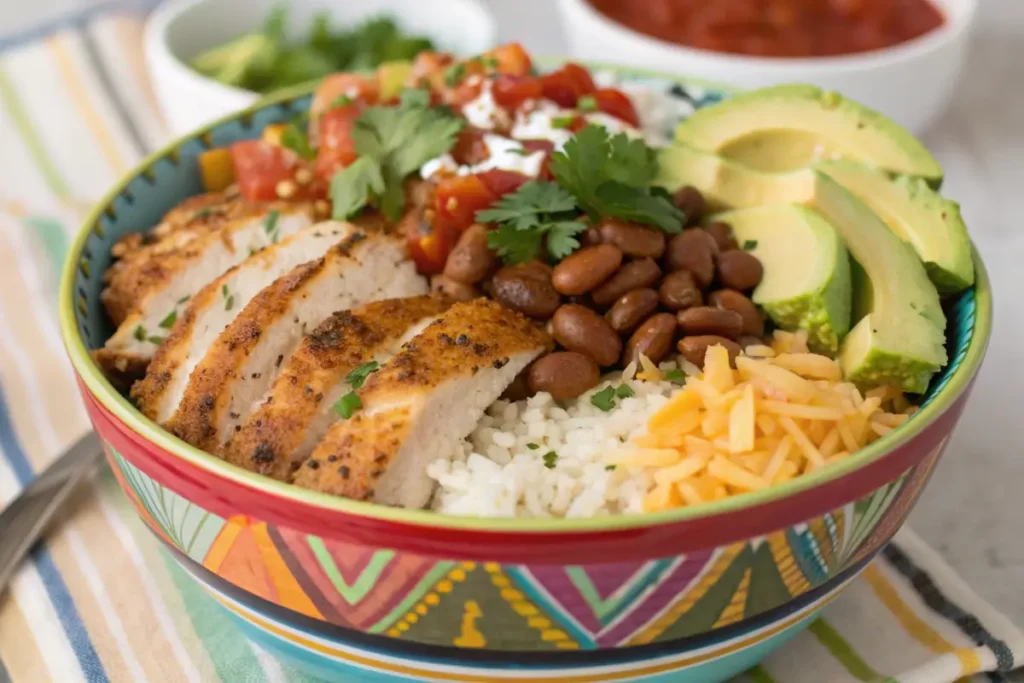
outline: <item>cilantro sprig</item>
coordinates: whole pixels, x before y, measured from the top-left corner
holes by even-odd
[[[595,125],[589,125],[578,132],[565,144],[564,149],[552,155],[550,169],[559,185],[574,196],[578,205],[593,218],[616,218],[655,226],[668,233],[675,234],[682,230],[685,216],[666,196],[650,187],[658,171],[655,153],[642,140],[631,138],[624,133],[611,136],[605,128]]]
[[[356,120],[352,135],[354,149],[360,156],[353,164],[335,174],[331,181],[330,192],[333,203],[333,217],[337,220],[349,219],[369,204],[375,206],[392,221],[400,218],[405,200],[403,184],[405,178],[427,161],[449,151],[465,122],[440,107],[429,107],[421,96],[403,97],[399,106],[369,108]]]
[[[587,228],[584,224],[576,220],[578,212],[575,198],[555,183],[544,181],[531,181],[524,184],[514,192],[507,194],[493,207],[476,213],[476,221],[498,224],[498,228],[488,233],[488,244],[507,263],[513,264],[526,262],[536,257],[545,244],[549,254],[556,259],[564,258],[581,245],[575,236]]]

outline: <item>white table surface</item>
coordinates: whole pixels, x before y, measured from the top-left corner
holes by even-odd
[[[1016,392],[1024,389],[1024,354],[1020,350],[1024,337],[1024,2],[1020,0],[982,0],[982,14],[969,63],[953,108],[924,138],[948,171],[943,193],[960,202],[973,237],[989,269],[995,293],[995,332],[971,401],[945,455],[909,522],[915,530],[944,556],[968,583],[1019,625],[1024,625],[1024,401]],[[498,19],[501,40],[520,40],[533,54],[565,54],[566,49],[556,9],[552,0],[486,0]]]
[[[1024,332],[1024,141],[1024,0],[980,0],[982,8],[972,54],[954,106],[925,138],[948,171],[944,194],[961,202],[971,233],[987,264],[996,294],[996,325],[986,364],[977,381],[972,401],[928,489],[912,515],[910,524],[979,592],[1019,625],[1024,625],[1024,403],[1016,392],[1024,385],[1024,355],[1019,349]],[[534,54],[563,54],[567,51],[553,0],[484,0],[498,17],[501,40],[519,40]],[[31,3],[0,0],[0,26],[8,33],[60,12],[98,3],[102,0],[36,0]],[[129,0],[140,6],[154,4],[152,0]]]

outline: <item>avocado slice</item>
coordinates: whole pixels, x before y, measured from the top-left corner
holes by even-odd
[[[948,362],[944,344],[945,319],[935,286],[930,282],[922,264],[909,245],[902,241],[860,200],[822,172],[809,168],[782,173],[766,173],[709,153],[678,145],[660,151],[658,184],[672,190],[688,184],[698,188],[712,207],[747,208],[776,203],[792,203],[815,209],[835,229],[864,273],[864,280],[853,296],[867,301],[865,311],[841,344],[839,357],[846,379],[864,385],[896,384],[909,393],[925,392],[930,377]]]
[[[954,294],[972,285],[974,281],[974,269],[967,229],[961,217],[959,205],[942,197],[932,190],[922,179],[909,176],[890,176],[878,170],[854,161],[838,160],[817,163],[815,167],[839,183],[871,208],[899,238],[910,244],[920,257],[931,280],[942,294]]]
[[[783,85],[743,93],[710,107],[699,110],[678,126],[675,135],[677,141],[698,149],[718,154],[764,171],[784,171],[803,167],[818,161],[835,158],[852,159],[895,173],[920,177],[936,188],[943,180],[943,169],[927,148],[908,131],[882,115],[837,94],[808,85]]]
[[[849,256],[845,246],[833,227],[818,213],[808,208],[792,204],[772,204],[752,208],[735,210],[713,216],[710,221],[721,221],[730,225],[738,241],[763,264],[765,275],[751,297],[782,329],[806,329],[809,334],[809,345],[815,350],[835,354],[850,325],[852,295]]]

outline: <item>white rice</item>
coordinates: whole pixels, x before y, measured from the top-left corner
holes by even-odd
[[[642,511],[645,492],[649,487],[646,473],[608,465],[609,460],[631,436],[644,430],[647,421],[681,386],[667,382],[626,381],[636,396],[616,399],[615,406],[606,413],[591,403],[592,395],[608,386],[623,385],[620,373],[609,374],[600,385],[576,399],[560,405],[544,392],[520,402],[497,401],[490,409],[474,431],[451,458],[439,458],[428,467],[428,475],[439,483],[432,508],[443,513],[489,517],[588,517]]]

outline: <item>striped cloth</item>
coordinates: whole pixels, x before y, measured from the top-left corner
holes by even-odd
[[[61,346],[54,305],[59,267],[70,238],[91,203],[165,137],[140,59],[140,22],[130,16],[95,15],[58,23],[55,32],[20,33],[20,39],[0,39],[0,450],[0,504],[12,499],[21,487],[89,427]],[[76,681],[300,681],[308,679],[245,641],[211,599],[195,587],[136,519],[108,471],[93,480],[58,533],[35,551],[0,601],[0,681],[72,683]],[[879,560],[809,630],[740,679],[752,683],[879,681],[930,683],[959,680],[1008,681],[1002,674],[1024,658],[1024,635],[965,586],[932,550],[905,529]]]

